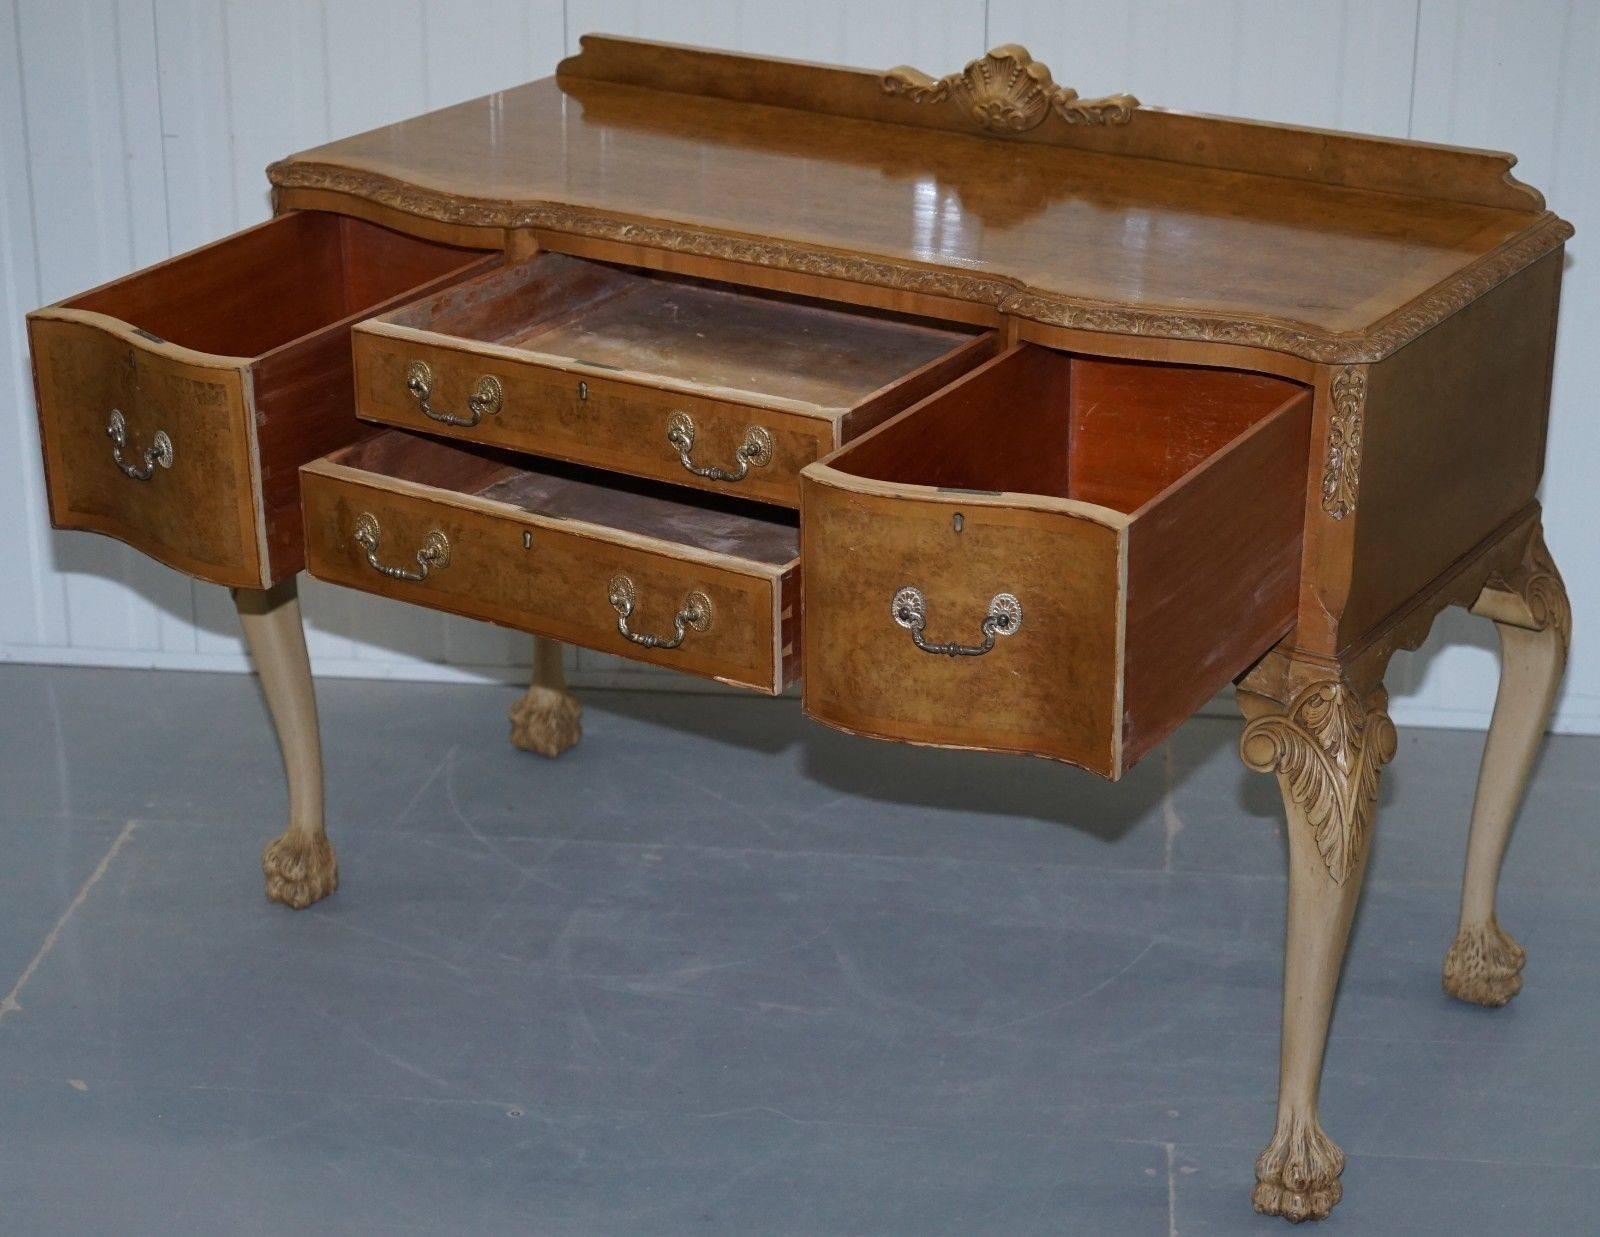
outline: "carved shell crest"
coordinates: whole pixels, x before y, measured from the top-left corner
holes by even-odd
[[[970,62],[962,71],[937,79],[906,65],[889,71],[881,81],[885,93],[904,97],[914,104],[954,101],[980,125],[993,132],[1025,132],[1038,126],[1052,109],[1069,124],[1127,124],[1139,102],[1127,94],[1084,100],[1073,89],[1056,85],[1047,66],[1037,61],[1020,45],[1003,45]]]
[[[1049,68],[1033,60],[1021,47],[1009,46],[993,50],[983,57],[969,63],[960,75],[959,93],[964,94],[970,110],[987,128],[1026,131],[1041,122],[1050,106],[1053,83]]]

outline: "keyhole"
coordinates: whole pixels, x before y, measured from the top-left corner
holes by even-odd
[[[577,391],[580,402],[586,402],[589,396],[589,391],[586,381],[579,381]]]
[[[525,550],[531,549],[532,541],[532,535],[530,530],[524,530],[522,533],[522,545]]]
[[[953,515],[952,522],[953,531],[959,534],[962,532],[964,525],[964,515],[958,512]]]

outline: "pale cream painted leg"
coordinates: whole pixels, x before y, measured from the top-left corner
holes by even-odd
[[[527,692],[514,703],[509,713],[511,742],[517,747],[553,758],[575,745],[581,737],[581,707],[577,699],[567,692],[562,660],[564,648],[559,641],[534,636],[532,682]]]
[[[1364,695],[1336,672],[1322,678],[1303,676],[1284,702],[1240,688],[1239,702],[1248,720],[1241,739],[1241,756],[1250,769],[1277,774],[1288,820],[1289,880],[1278,1113],[1274,1137],[1256,1160],[1255,1210],[1296,1221],[1325,1218],[1342,1195],[1343,1153],[1322,1130],[1318,1117],[1319,1084],[1334,996],[1367,859],[1375,815],[1379,769],[1394,756],[1396,739],[1381,686]]]
[[[244,633],[279,740],[288,779],[289,823],[284,833],[267,845],[262,856],[268,898],[300,910],[334,892],[338,884],[337,860],[324,830],[323,783],[318,718],[295,581],[292,577],[267,590],[235,589],[233,595]]]
[[[1492,1007],[1503,1006],[1521,990],[1525,952],[1498,924],[1495,909],[1495,896],[1502,860],[1553,706],[1565,664],[1571,629],[1571,613],[1564,586],[1537,531],[1521,564],[1511,578],[1490,580],[1471,610],[1495,621],[1502,652],[1501,678],[1477,787],[1468,846],[1458,933],[1443,962],[1443,988],[1461,1001]]]

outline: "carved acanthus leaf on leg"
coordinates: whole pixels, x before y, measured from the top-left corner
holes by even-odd
[[[1283,778],[1287,794],[1302,807],[1315,832],[1317,846],[1335,883],[1343,884],[1366,843],[1376,805],[1379,769],[1393,758],[1396,748],[1396,731],[1381,704],[1371,708],[1343,678],[1330,678],[1304,687],[1283,713],[1259,716],[1245,727],[1239,745],[1244,764],[1258,772],[1275,772]]]

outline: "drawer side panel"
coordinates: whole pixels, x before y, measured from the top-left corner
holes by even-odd
[[[1292,628],[1295,616],[1300,568],[1311,395],[1307,390],[1140,512],[1130,526],[1123,769],[1128,768]]]
[[[304,552],[298,467],[371,432],[353,413],[352,319],[346,318],[328,325],[256,360],[253,372],[267,551],[273,580],[286,578],[303,568]],[[453,283],[500,262],[500,255],[443,255],[420,248],[415,240],[368,228],[361,258],[369,265],[396,253],[386,279],[422,277],[445,261],[457,260],[460,264],[440,275],[368,307],[374,313],[393,303]],[[376,277],[356,263],[350,277],[353,286],[348,295],[355,304],[366,302],[385,288],[369,286]]]

